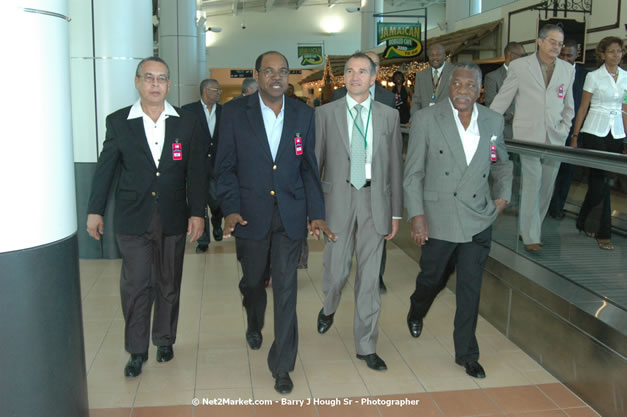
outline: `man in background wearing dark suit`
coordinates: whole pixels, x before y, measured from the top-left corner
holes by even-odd
[[[374,85],[369,88],[371,97],[376,101],[396,109],[396,99],[394,93],[381,86],[379,82],[375,81]],[[385,270],[387,254],[387,239],[383,246],[379,275],[379,291],[383,293],[387,292],[387,288],[384,282],[383,277]],[[376,67],[376,73],[377,77],[380,67],[380,59],[379,55],[371,51],[365,53],[373,62]],[[346,96],[347,90],[345,86],[334,91],[331,101],[335,101]]]
[[[208,161],[207,182],[208,180],[208,202],[211,213],[211,224],[213,228],[213,236],[216,241],[221,241],[223,233],[222,227],[222,213],[217,199],[215,175],[214,171],[215,167],[215,158],[219,136],[219,123],[222,107],[219,103],[222,91],[217,80],[211,79],[205,79],[200,84],[200,100],[183,106],[184,109],[195,113],[203,129],[206,148],[205,154]],[[203,235],[198,240],[197,253],[202,253],[207,251],[210,240],[209,210],[205,209],[205,227]]]
[[[573,176],[574,168],[571,164],[561,163],[559,171],[555,183],[555,187],[549,207],[548,213],[551,218],[562,219],[565,215],[564,208],[568,195]],[[575,77],[573,85],[573,95],[575,116],[577,114],[582,97],[585,79],[588,72],[583,66],[575,64],[579,54],[577,42],[571,39],[569,39],[564,42],[559,58],[566,61],[575,67]],[[565,145],[570,147],[573,127],[572,124]]]
[[[282,394],[290,393],[294,386],[288,373],[294,369],[298,345],[298,331],[296,311],[297,285],[297,264],[300,256],[301,242],[307,236],[308,220],[312,231],[318,238],[321,232],[334,239],[324,220],[324,203],[315,153],[314,110],[298,100],[285,97],[289,72],[287,60],[280,52],[270,51],[259,56],[256,61],[254,74],[259,86],[258,94],[240,97],[229,102],[224,106],[221,122],[221,134],[216,165],[218,176],[218,191],[225,217],[224,237],[230,237],[232,233],[236,238],[236,249],[244,273],[239,285],[247,315],[246,341],[252,350],[260,349],[267,298],[263,280],[269,253],[273,280],[274,322],[274,341],[268,353],[268,366],[275,380],[274,390]]]
[[[143,362],[147,361],[150,333],[150,315],[154,301],[154,316],[152,328],[152,341],[157,347],[157,362],[166,362],[173,358],[173,345],[176,339],[180,293],[186,232],[192,242],[200,236],[204,227],[203,215],[206,204],[206,170],[205,150],[200,123],[192,113],[171,106],[165,99],[170,88],[169,69],[161,58],[152,57],[141,60],[136,71],[135,82],[140,98],[135,104],[110,114],[106,121],[106,137],[94,176],[88,207],[87,232],[98,241],[104,230],[103,216],[109,193],[116,171],[120,171],[116,194],[114,222],[117,243],[122,257],[120,288],[123,314],[125,321],[125,349],[132,355],[124,369],[125,377],[135,377],[141,373]]]

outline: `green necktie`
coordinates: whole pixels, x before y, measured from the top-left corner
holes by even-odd
[[[356,114],[353,125],[351,141],[351,159],[350,172],[351,184],[358,190],[364,186],[366,182],[365,173],[366,151],[365,146],[365,140],[363,134],[365,131],[361,115],[362,105],[358,104],[354,106]]]

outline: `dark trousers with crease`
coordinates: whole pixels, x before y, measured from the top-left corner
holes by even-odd
[[[268,260],[271,264],[274,316],[274,332],[275,338],[268,355],[268,364],[270,371],[274,374],[289,372],[294,369],[298,346],[298,330],[296,310],[297,292],[297,264],[299,260],[302,244],[302,239],[292,241],[288,236],[281,221],[278,207],[275,203],[273,214],[271,230],[266,238],[259,240],[236,238],[237,253],[243,270],[243,276],[239,286],[241,292],[243,296],[243,303],[247,313],[248,329],[261,331],[264,325],[264,318],[267,302],[266,290],[264,286],[264,277],[266,275]]]
[[[221,226],[223,216],[219,201],[217,198],[216,181],[213,177],[208,180],[209,189],[208,187],[208,207],[205,207],[205,211],[204,215],[205,221],[205,228],[203,233],[198,240],[198,245],[209,245],[210,241],[210,228],[212,227],[215,229]]]
[[[116,236],[122,260],[120,287],[122,310],[125,321],[125,350],[132,354],[139,354],[148,352],[150,333],[150,314],[154,302],[154,312],[152,328],[152,340],[154,345],[167,346],[175,344],[179,311],[179,302],[186,234],[164,236],[158,209],[155,209],[148,231],[141,235],[131,235],[117,234]]]
[[[444,287],[446,281],[455,268],[457,268],[456,295],[456,302],[457,306],[454,322],[454,340],[456,361],[463,362],[477,361],[479,357],[479,349],[475,334],[478,315],[483,269],[489,253],[491,244],[491,226],[472,237],[472,241],[465,243],[456,243],[430,238],[422,248],[420,263],[421,271],[416,278],[416,289],[410,298],[411,305],[410,312],[413,318],[420,319],[425,317],[435,298]]]

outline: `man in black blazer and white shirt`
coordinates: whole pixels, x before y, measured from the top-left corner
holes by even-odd
[[[205,79],[200,84],[200,100],[195,102],[184,105],[183,109],[188,110],[196,114],[205,134],[207,151],[205,153],[208,160],[209,168],[207,173],[208,177],[208,202],[211,213],[211,224],[213,228],[213,236],[216,241],[221,241],[223,233],[222,226],[222,212],[217,197],[215,175],[214,169],[215,165],[215,159],[219,137],[219,123],[222,107],[219,103],[222,91],[217,80],[213,79]],[[206,209],[205,216],[205,229],[203,234],[198,240],[197,253],[202,253],[207,251],[210,240],[209,214]]]
[[[172,360],[177,328],[180,290],[186,233],[193,242],[201,235],[204,225],[203,214],[206,203],[206,169],[201,129],[196,117],[187,111],[171,106],[165,99],[170,88],[169,69],[161,58],[152,57],[141,60],[136,71],[135,82],[140,98],[135,104],[110,114],[106,121],[106,137],[94,176],[88,207],[87,232],[98,241],[104,230],[103,216],[109,193],[116,171],[120,171],[116,194],[114,224],[117,242],[123,259],[120,284],[122,307],[125,323],[125,347],[131,356],[124,370],[125,376],[133,377],[141,374],[143,362],[147,361],[150,333],[150,314],[154,301],[154,316],[152,328],[152,341],[157,347],[157,361],[164,362]]]

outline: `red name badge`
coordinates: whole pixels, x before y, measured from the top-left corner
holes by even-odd
[[[295,138],[294,139],[295,147],[295,151],[296,155],[302,155],[303,153],[303,151],[302,138],[301,138],[299,133],[297,133]]]
[[[182,160],[182,144],[180,143],[173,143],[172,146],[172,154],[173,160]]]
[[[558,87],[558,98],[562,99],[564,96],[564,86],[563,84]]]
[[[493,144],[491,144],[490,147],[490,158],[492,162],[496,162],[497,161],[497,157],[496,146]]]

